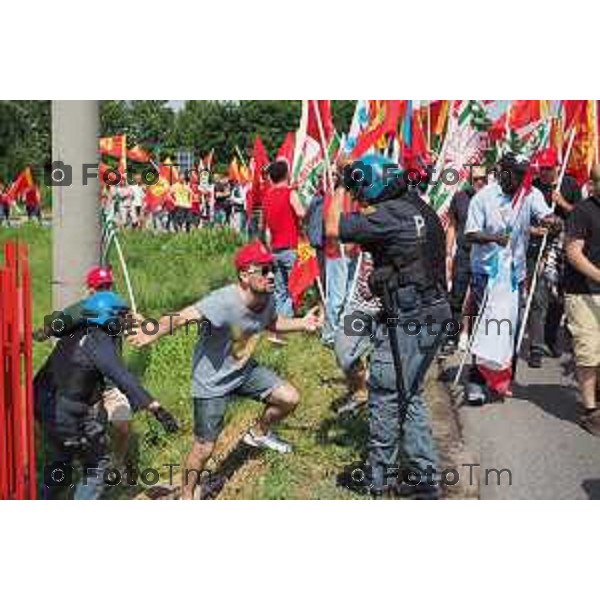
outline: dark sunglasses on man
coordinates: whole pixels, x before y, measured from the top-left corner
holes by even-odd
[[[272,264],[268,264],[258,267],[252,267],[247,270],[251,274],[258,274],[260,273],[263,277],[267,276],[272,273],[274,268]]]

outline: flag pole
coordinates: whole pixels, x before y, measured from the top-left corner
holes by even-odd
[[[326,178],[328,183],[329,193],[333,195],[334,191],[333,177],[330,164],[329,155],[321,116],[319,106],[317,100],[313,100],[313,107],[315,112],[323,153],[325,164]],[[339,245],[342,258],[346,257],[343,245],[340,243]]]
[[[543,237],[542,241],[535,265],[531,284],[521,325],[517,342],[516,350],[517,356],[521,348],[531,307],[534,292],[537,285],[541,260],[547,244],[548,233],[546,232]],[[560,188],[565,175],[566,169],[570,156],[576,132],[576,127],[574,126],[571,132],[564,160],[561,166],[561,171],[557,183],[557,189],[560,194]],[[552,203],[552,213],[556,209],[554,200]]]
[[[291,169],[291,179],[294,180],[299,163],[303,147],[306,140],[306,136],[308,119],[308,104],[309,100],[302,100],[302,106],[301,117],[298,129],[296,133],[294,152]]]
[[[131,303],[131,307],[134,314],[137,314],[137,308],[132,286],[128,270],[121,247],[118,237],[115,232],[113,239],[115,246],[119,259],[123,273],[128,293]]]
[[[427,143],[429,152],[431,152],[431,100],[429,100],[427,106]]]
[[[485,292],[480,306],[480,310],[477,316],[473,330],[468,341],[467,347],[464,351],[458,370],[453,383],[457,385],[460,379],[468,357],[471,355],[471,351],[480,322],[487,303],[489,290],[489,281],[486,287]]]
[[[328,183],[330,193],[333,193],[333,178],[330,164],[329,160],[329,156],[322,120],[319,107],[317,100],[313,100],[313,106],[315,113],[317,121],[317,125],[319,130],[319,135],[321,139],[321,143],[323,150],[323,154],[325,162],[325,167]]]
[[[593,102],[592,109],[594,124],[594,151],[595,163],[599,163],[599,156],[600,152],[599,145],[598,119],[598,100],[590,100]]]
[[[324,291],[322,285],[320,273],[318,277],[317,275],[317,286],[320,297],[324,307],[326,306],[326,303]]]
[[[505,138],[507,142],[507,144],[510,140],[510,120],[512,109],[512,100],[509,100],[509,104],[507,110],[506,118],[505,131]]]
[[[235,145],[235,149],[243,165],[247,170],[248,166],[242,154],[240,149],[239,149],[238,145]]]

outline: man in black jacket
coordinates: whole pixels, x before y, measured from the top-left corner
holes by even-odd
[[[536,288],[532,300],[529,328],[530,347],[529,366],[533,368],[541,368],[544,353],[545,342],[553,356],[560,356],[559,339],[559,331],[564,309],[564,295],[561,284],[563,269],[563,244],[562,236],[549,239],[540,264]],[[540,190],[549,206],[554,206],[557,217],[563,222],[581,200],[581,191],[575,179],[566,174],[557,190],[558,170],[558,157],[552,148],[540,153],[536,161],[539,171],[539,176],[532,184]],[[538,224],[531,227],[531,236],[527,254],[528,276],[531,281],[539,252],[546,229]]]
[[[75,326],[70,335],[61,338],[34,379],[36,419],[40,424],[45,448],[49,451],[44,462],[45,497],[52,499],[60,495],[61,489],[71,485],[73,463],[78,459],[82,466],[82,477],[75,490],[74,499],[99,499],[106,483],[104,474],[109,462],[104,418],[97,406],[102,397],[106,379],[110,379],[128,398],[133,410],[145,409],[151,412],[169,433],[178,431],[178,422],[142,386],[137,379],[124,365],[117,346],[118,337],[123,325],[122,319],[129,309],[125,301],[113,292],[98,292],[83,303],[83,319]]]

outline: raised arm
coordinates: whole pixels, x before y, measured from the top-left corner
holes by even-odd
[[[171,334],[177,329],[183,326],[196,323],[200,324],[203,317],[195,305],[191,305],[177,313],[168,313],[161,317],[158,322],[158,329],[156,333],[144,333],[141,328],[136,328],[136,332],[132,335],[126,337],[127,341],[134,346],[140,348],[148,345],[156,341],[165,335]],[[143,320],[138,317],[138,321]],[[149,328],[154,330],[154,327]]]

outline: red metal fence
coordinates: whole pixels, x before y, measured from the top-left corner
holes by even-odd
[[[32,344],[32,310],[30,274],[26,245],[10,242],[4,246],[4,266],[0,266],[0,499],[36,499],[36,468],[34,431]]]

